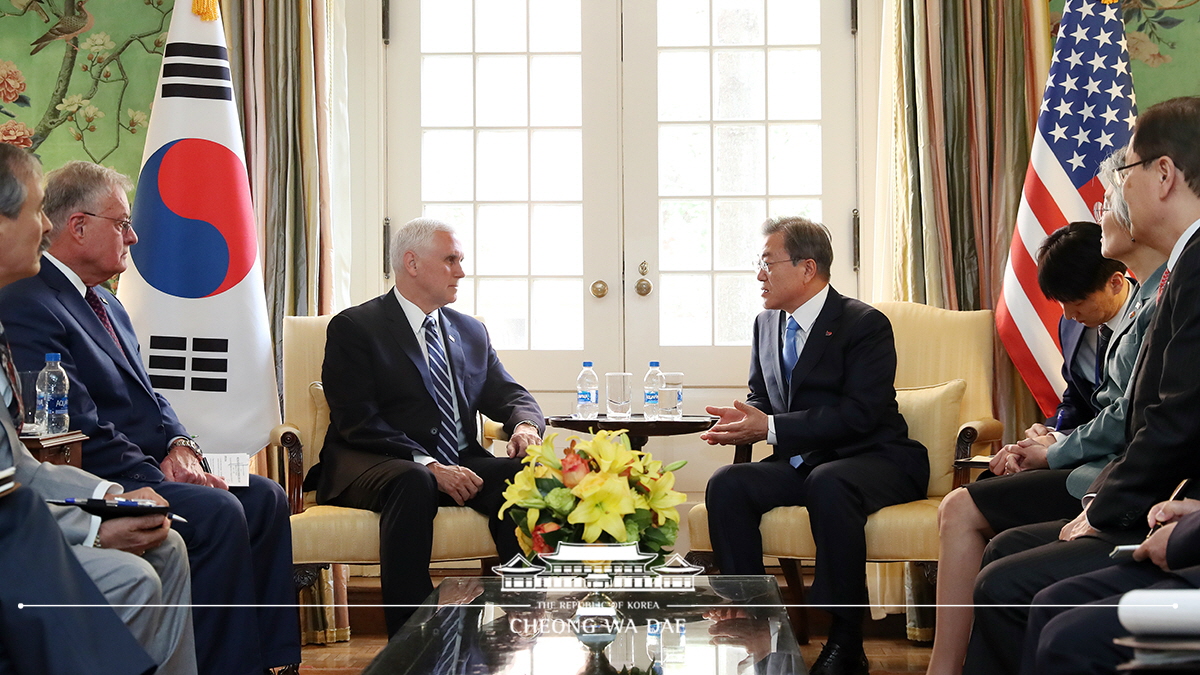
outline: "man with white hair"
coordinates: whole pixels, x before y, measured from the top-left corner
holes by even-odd
[[[514,525],[498,518],[505,483],[520,470],[526,447],[540,443],[545,420],[533,396],[504,370],[481,322],[445,306],[456,300],[458,281],[464,277],[462,249],[450,225],[421,217],[399,228],[390,242],[396,282],[393,291],[340,313],[329,323],[322,379],[330,410],[330,423],[319,463],[306,477],[306,489],[317,489],[317,502],[380,512],[381,582],[389,635],[394,634],[433,590],[428,570],[433,544],[433,522],[439,506],[464,505],[486,515],[500,557],[507,560],[519,552]],[[477,416],[480,412],[502,423],[509,434],[508,457],[494,457],[477,442]]]

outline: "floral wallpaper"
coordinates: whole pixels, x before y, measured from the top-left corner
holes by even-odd
[[[136,179],[140,167],[144,133],[153,98],[174,0],[9,0],[0,11],[0,141],[32,149],[49,170],[73,159],[85,159],[106,164]]]
[[[1134,86],[1137,97],[1138,110],[1142,110],[1160,101],[1179,96],[1200,94],[1200,23],[1200,0],[1119,0],[1123,11]],[[1051,0],[1052,28],[1056,31],[1065,0]]]

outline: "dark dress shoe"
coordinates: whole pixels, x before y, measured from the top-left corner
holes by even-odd
[[[849,647],[833,642],[827,642],[810,670],[810,675],[869,675],[869,663],[861,646]]]

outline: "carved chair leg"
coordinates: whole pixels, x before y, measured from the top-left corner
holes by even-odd
[[[809,641],[807,614],[802,572],[800,561],[796,559],[780,558],[779,560],[789,591],[787,604],[792,605],[788,609],[789,618],[792,624],[794,633],[799,644],[807,645]]]
[[[709,551],[689,551],[685,557],[685,561],[689,564],[704,568],[703,574],[708,575],[718,574],[719,572],[715,564],[715,558],[713,552]]]

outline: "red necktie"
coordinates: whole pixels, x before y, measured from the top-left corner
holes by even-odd
[[[119,351],[124,355],[124,351],[109,317],[103,302],[95,291],[93,287],[89,287],[85,294],[85,299],[117,346]]]
[[[1161,300],[1162,295],[1168,282],[1168,279],[1170,275],[1170,269],[1164,271],[1157,290],[1156,303]]]

